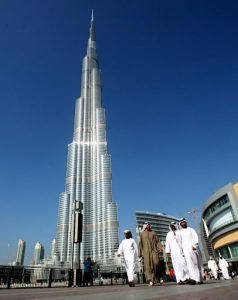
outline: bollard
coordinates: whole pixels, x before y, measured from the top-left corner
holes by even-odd
[[[11,287],[11,281],[13,270],[13,268],[15,267],[11,266],[9,272],[7,282],[7,289],[10,289]]]
[[[68,287],[72,287],[73,283],[73,269],[69,269],[68,272]]]
[[[76,280],[75,285],[79,287],[80,286],[82,286],[82,269],[78,269],[74,270],[75,272],[75,278]]]
[[[48,288],[51,288],[52,278],[53,269],[51,267],[49,270],[48,284]]]
[[[141,274],[137,273],[137,283],[140,284],[140,275]]]
[[[110,275],[111,285],[113,285],[113,279],[112,272],[110,272]]]

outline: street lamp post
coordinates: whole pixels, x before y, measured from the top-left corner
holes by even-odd
[[[196,208],[192,208],[191,211],[188,211],[188,215],[189,213],[192,217],[194,224],[196,232],[197,230],[198,235],[200,231],[197,223],[197,210]]]
[[[140,282],[144,283],[146,282],[144,273],[145,269],[144,266],[144,262],[142,258],[141,257],[138,261],[139,272],[140,276],[139,274],[140,278]],[[140,234],[142,230],[142,227],[137,226],[136,228],[137,238],[137,242],[139,246],[140,238]]]
[[[72,246],[71,263],[71,267],[73,274],[73,286],[77,286],[77,272],[79,268],[80,270],[80,252],[79,250],[78,257],[77,266],[75,266],[75,259],[74,261],[75,253],[75,244],[79,244],[79,248],[82,241],[82,215],[83,203],[80,201],[75,200],[73,209],[72,214],[72,232],[71,230],[72,237],[71,235],[72,242]]]
[[[169,274],[169,270],[168,259],[165,249],[166,245],[166,241],[161,241],[161,243],[163,250],[163,256],[165,263],[166,269],[166,273]]]
[[[192,208],[191,211],[188,211],[188,214],[192,214],[190,215],[192,216],[195,228],[195,230],[197,233],[200,247],[201,251],[202,259],[203,262],[206,262],[206,259],[203,248],[202,238],[201,234],[202,234],[198,223],[197,216],[197,210],[196,208]]]

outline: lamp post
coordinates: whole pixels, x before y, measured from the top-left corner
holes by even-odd
[[[11,263],[12,259],[11,255],[10,246],[11,246],[9,242],[7,245],[7,264],[9,265],[13,264]]]
[[[78,244],[78,248],[80,248],[80,244],[82,241],[82,215],[83,203],[80,201],[74,200],[74,204],[72,212],[72,229],[71,233],[72,245],[71,264],[71,268],[73,272],[73,286],[77,286],[77,269],[80,269],[80,250],[78,254],[77,268],[75,265],[74,255],[75,249],[75,244]]]
[[[140,282],[144,283],[146,282],[144,278],[144,262],[142,258],[141,257],[138,261],[139,272],[140,276],[139,274],[140,278]],[[139,246],[140,238],[140,234],[142,230],[142,227],[137,226],[136,228],[137,238],[137,243]]]
[[[200,231],[197,223],[197,210],[196,208],[192,208],[191,211],[186,212],[191,215],[194,223],[195,229],[197,231],[198,235]]]
[[[186,212],[192,216],[195,228],[195,230],[197,233],[200,247],[201,251],[201,255],[203,263],[206,263],[207,259],[204,252],[204,246],[202,240],[202,233],[199,226],[197,218],[197,210],[196,208],[192,208],[191,211]]]
[[[165,249],[166,245],[166,241],[163,241],[162,239],[161,243],[163,250],[163,256],[165,263],[166,269],[166,273],[169,274],[169,270],[168,259]]]

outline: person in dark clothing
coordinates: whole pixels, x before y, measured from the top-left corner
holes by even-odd
[[[92,262],[90,257],[88,257],[84,262],[84,271],[83,282],[83,286],[88,286],[88,283],[92,281],[91,279],[92,267]]]

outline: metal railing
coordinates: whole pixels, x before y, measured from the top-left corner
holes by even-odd
[[[49,287],[47,288],[56,287],[69,287],[73,286],[74,282],[74,270],[70,269],[58,268],[30,267],[16,266],[0,266],[0,289],[20,288]],[[109,285],[123,285],[128,284],[127,277],[125,272],[99,272],[91,273],[87,282],[85,282],[82,272],[82,270],[77,270],[76,279],[76,286],[82,286],[92,285],[96,286]],[[145,283],[145,277],[143,273],[136,273],[133,281],[137,284],[141,284]],[[164,274],[163,279],[165,281],[170,281]]]
[[[71,275],[71,270],[67,269],[48,268],[36,267],[31,267],[9,266],[0,266],[0,288],[20,288],[25,287],[23,288],[30,287],[52,287],[69,286],[70,282]]]

